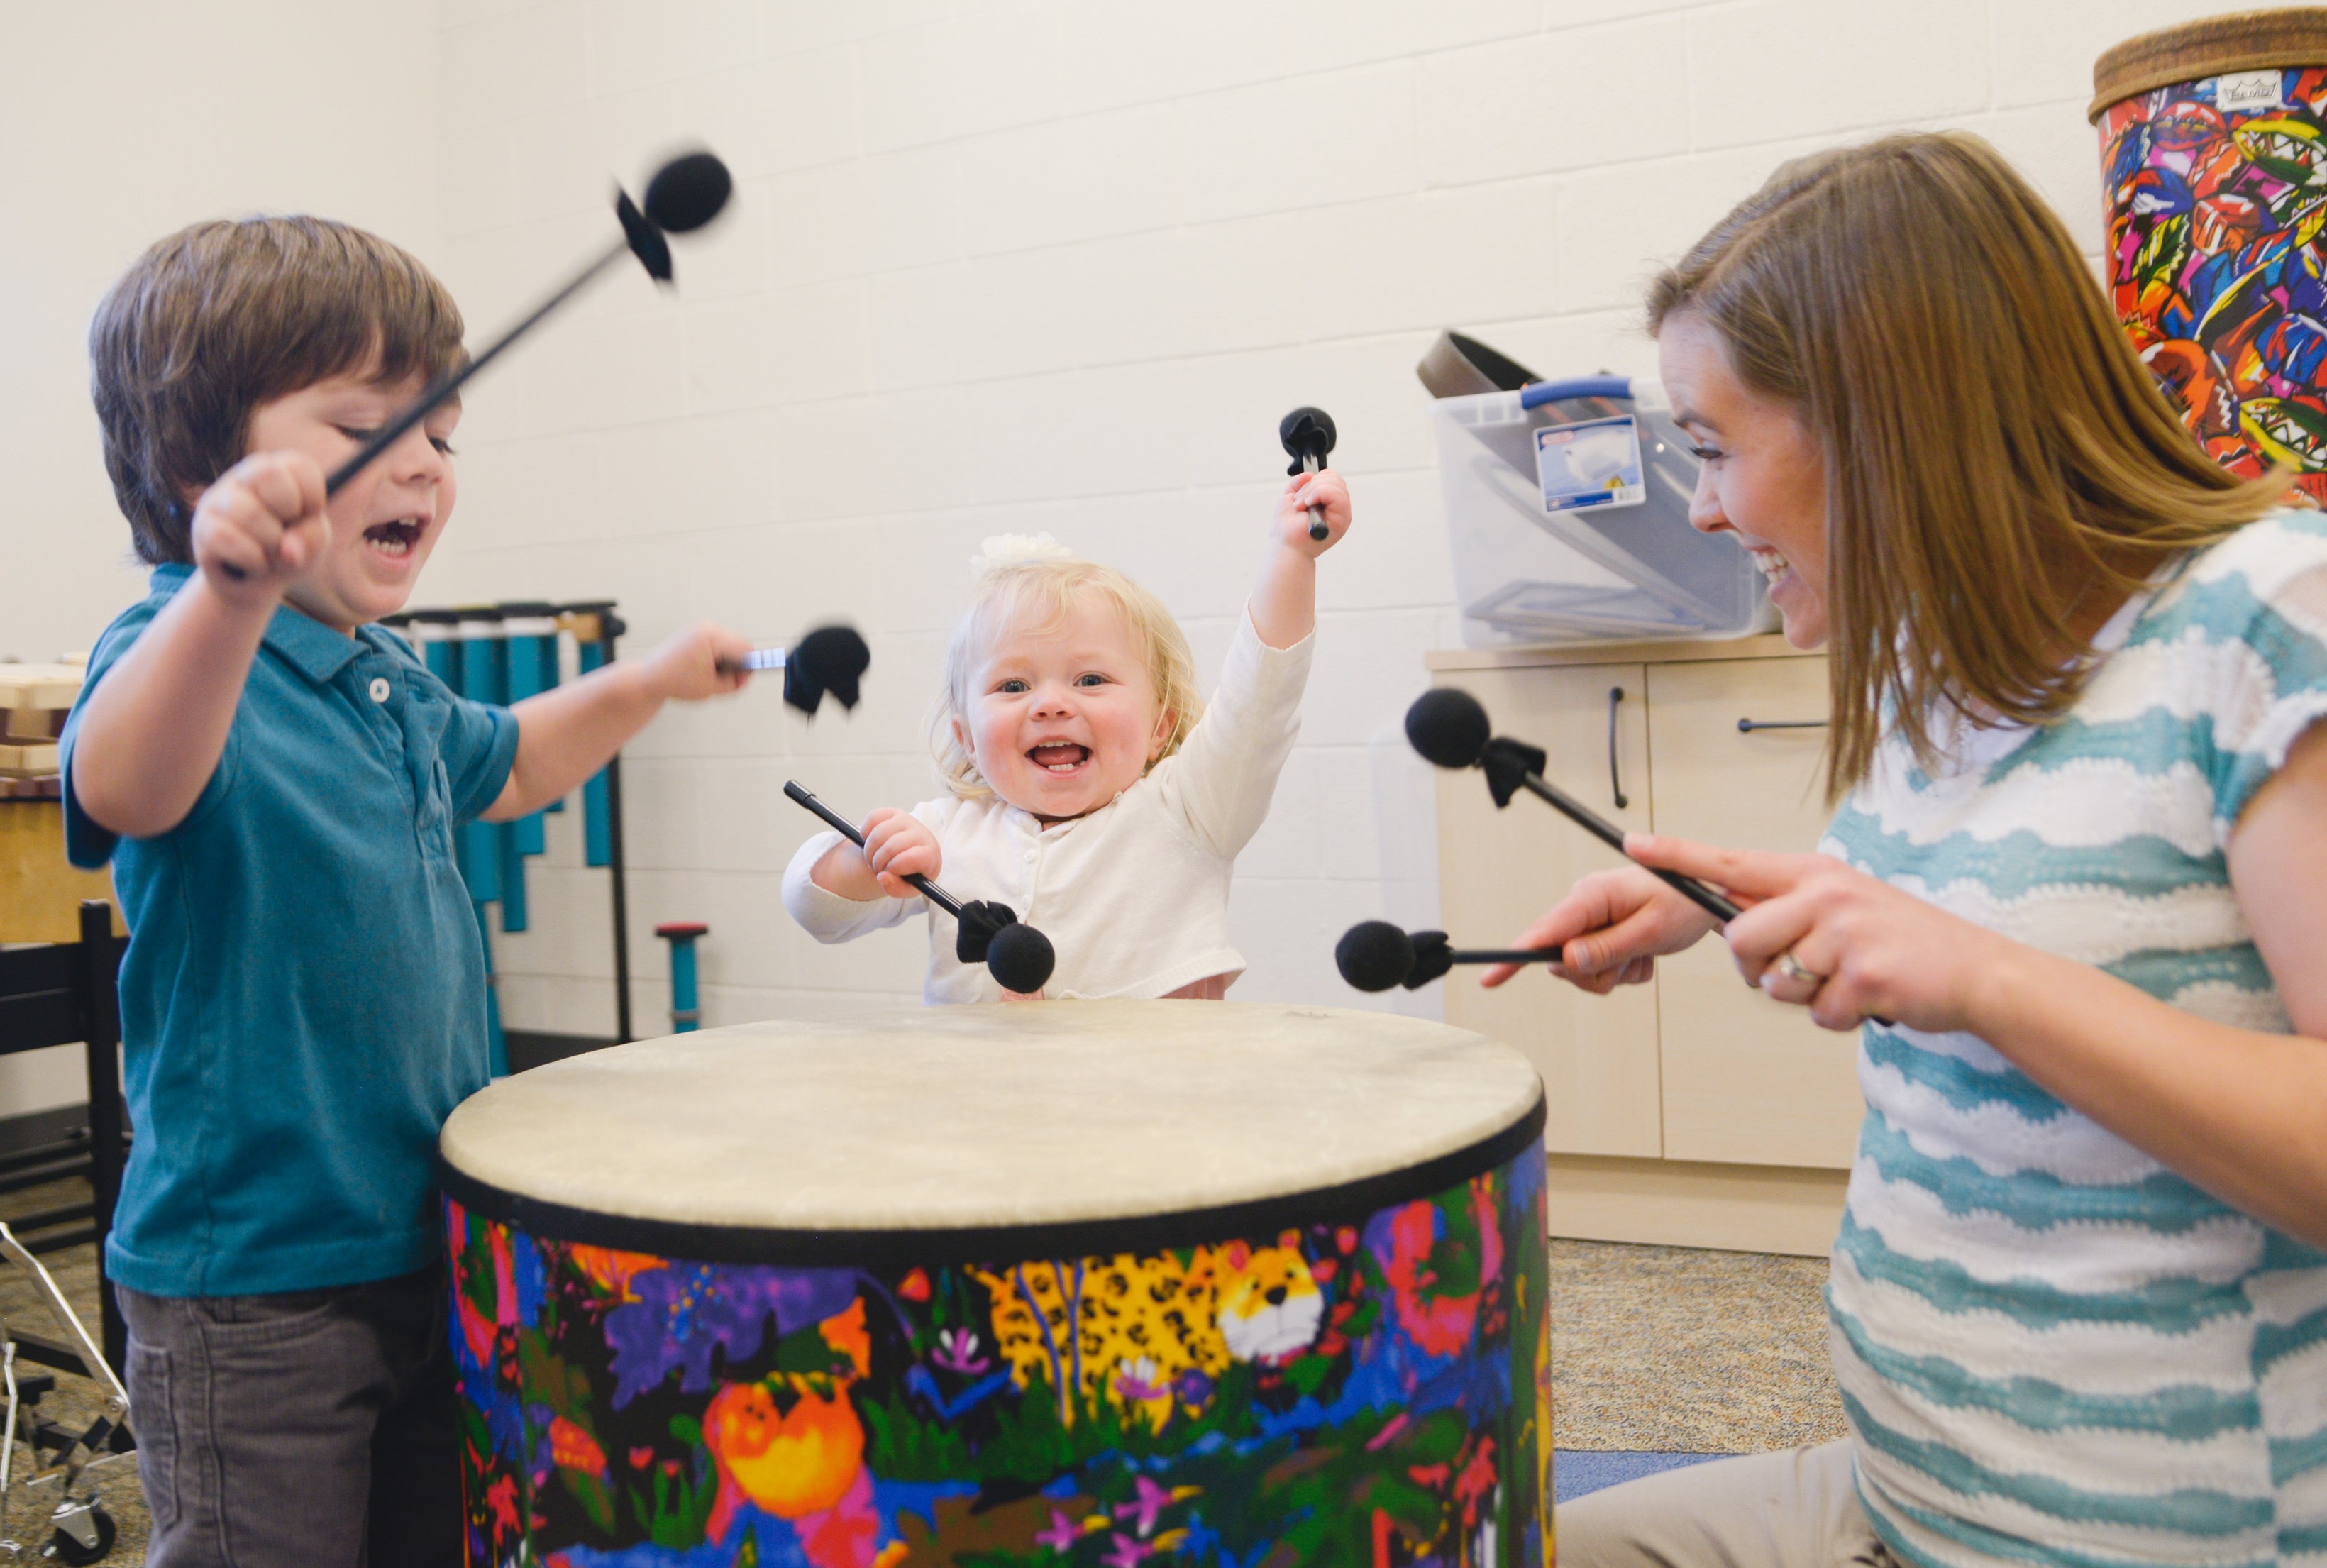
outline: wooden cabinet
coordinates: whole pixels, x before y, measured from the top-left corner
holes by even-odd
[[[1649,987],[1629,987],[1603,998],[1528,976],[1491,992],[1478,986],[1476,971],[1464,970],[1445,979],[1448,1020],[1514,1044],[1528,1055],[1546,1079],[1548,1111],[1547,1146],[1569,1153],[1657,1157],[1662,1153],[1657,994]],[[1502,946],[1589,872],[1622,864],[1622,857],[1528,796],[1497,811],[1478,772],[1439,773],[1442,913],[1447,929],[1468,946]],[[1624,828],[1650,828],[1644,665],[1464,671],[1458,683],[1480,697],[1500,730],[1547,751],[1547,778]],[[1625,807],[1613,802],[1608,761],[1612,705],[1618,775],[1627,783]],[[1448,825],[1465,835],[1461,857],[1474,874],[1451,874]]]
[[[1658,964],[1664,1155],[1677,1159],[1847,1169],[1864,1106],[1855,1078],[1856,1036],[1819,1029],[1801,1008],[1783,1005],[1744,985],[1724,946],[1711,940]],[[1815,657],[1664,664],[1648,671],[1653,821],[1657,832],[1740,848],[1799,852],[1814,849],[1827,817],[1822,789],[1823,728],[1762,727],[1822,720],[1827,707],[1825,660]]]
[[[1855,1035],[1832,1033],[1744,985],[1717,938],[1659,963],[1655,982],[1598,998],[1537,975],[1490,993],[1459,972],[1445,983],[1448,1021],[1506,1040],[1530,1056],[1547,1080],[1556,1230],[1567,1235],[1818,1253],[1829,1242],[1863,1108],[1855,1080]],[[1822,792],[1826,662],[1771,637],[1730,642],[1453,653],[1433,656],[1434,680],[1479,695],[1497,732],[1545,748],[1547,778],[1616,824],[1735,846],[1795,852],[1814,850],[1827,816]],[[1438,777],[1441,899],[1445,927],[1462,945],[1500,945],[1557,901],[1577,877],[1621,859],[1556,813],[1524,796],[1498,812],[1477,772]]]

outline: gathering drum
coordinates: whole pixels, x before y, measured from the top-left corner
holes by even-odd
[[[1518,1052],[1467,1031],[1369,1013],[1248,1004],[1123,1001],[912,1008],[827,1022],[773,1022],[611,1048],[500,1081],[458,1107],[442,1134],[471,1564],[1017,1568],[1541,1567],[1551,1560],[1551,1423],[1541,1082]]]
[[[2217,16],[2134,38],[2109,50],[2097,61],[2091,117],[2098,126],[2108,229],[2106,265],[2117,316],[2194,437],[2220,463],[2248,478],[2281,464],[2300,473],[2297,485],[2315,500],[2327,501],[2327,7],[2297,7]]]

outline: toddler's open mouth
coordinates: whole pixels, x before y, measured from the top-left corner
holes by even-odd
[[[1072,773],[1089,760],[1091,752],[1088,747],[1070,742],[1049,742],[1032,748],[1027,754],[1036,766],[1052,773]]]
[[[416,519],[400,519],[374,525],[365,529],[363,536],[367,543],[385,555],[396,557],[407,556],[424,531],[422,524]]]

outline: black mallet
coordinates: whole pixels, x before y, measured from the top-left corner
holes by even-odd
[[[618,186],[613,205],[623,236],[479,354],[426,387],[411,406],[387,423],[327,479],[327,494],[335,492],[513,343],[627,253],[635,256],[656,282],[668,284],[674,276],[667,234],[689,232],[706,226],[721,212],[732,194],[732,179],[723,161],[703,150],[674,158],[657,171],[647,186],[643,212]]]
[[[1623,832],[1542,778],[1548,754],[1514,739],[1492,736],[1489,718],[1481,704],[1467,691],[1440,686],[1423,695],[1409,707],[1405,719],[1406,733],[1417,753],[1438,767],[1455,770],[1478,766],[1486,773],[1491,794],[1499,808],[1506,807],[1521,788],[1538,797],[1620,853],[1623,853]],[[1741,907],[1696,880],[1671,871],[1646,868],[1725,924],[1742,912]]]
[[[618,186],[613,205],[623,236],[584,267],[486,349],[426,387],[412,404],[388,421],[326,478],[326,498],[338,491],[513,343],[626,254],[635,256],[652,278],[667,285],[674,275],[667,234],[688,232],[706,225],[723,210],[732,192],[732,179],[723,161],[706,151],[684,154],[664,164],[649,182],[642,211]],[[238,568],[228,565],[229,575],[245,575]]]
[[[860,680],[869,665],[869,649],[856,630],[846,625],[831,625],[809,630],[792,648],[757,648],[735,661],[720,661],[721,673],[782,669],[784,701],[812,718],[827,691],[846,709],[852,709],[860,698]]]
[[[1427,692],[1410,706],[1404,721],[1407,736],[1417,752],[1438,767],[1453,770],[1479,766],[1484,772],[1497,807],[1504,807],[1521,788],[1537,796],[1621,854],[1624,835],[1621,830],[1541,778],[1547,752],[1510,738],[1491,736],[1488,714],[1475,697],[1456,688],[1440,687]],[[1725,925],[1743,912],[1742,907],[1697,880],[1666,869],[1643,867]],[[1868,1014],[1870,1021],[1889,1027],[1892,1021],[1879,1014]],[[1492,956],[1486,962],[1519,961],[1507,957]]]
[[[1047,938],[1036,929],[1018,921],[1014,910],[1005,904],[976,901],[964,903],[925,877],[911,873],[903,878],[935,905],[958,920],[957,957],[965,964],[983,962],[1004,990],[1028,995],[1040,991],[1055,969],[1055,950]],[[861,832],[796,782],[788,780],[783,789],[786,795],[862,848],[864,841]]]
[[[1327,466],[1325,459],[1337,443],[1337,431],[1332,417],[1320,408],[1304,406],[1286,415],[1280,422],[1280,442],[1294,460],[1287,474],[1315,473]],[[1312,520],[1310,533],[1313,540],[1324,540],[1329,533],[1322,505],[1308,508]]]
[[[1454,964],[1522,964],[1559,959],[1559,952],[1550,949],[1453,950],[1445,932],[1430,930],[1409,933],[1388,922],[1370,919],[1350,928],[1334,949],[1337,966],[1345,982],[1361,992],[1381,992],[1401,985],[1411,991],[1444,976]]]

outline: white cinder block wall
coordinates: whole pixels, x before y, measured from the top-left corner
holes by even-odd
[[[1709,4],[1611,0],[1193,0],[1166,8],[1098,0],[456,5],[442,6],[442,265],[481,334],[604,234],[608,172],[635,179],[662,148],[700,138],[727,156],[742,182],[731,217],[679,252],[674,296],[625,278],[476,391],[462,435],[463,504],[427,583],[428,600],[618,594],[639,648],[703,615],[777,640],[823,617],[848,616],[868,633],[875,658],[864,707],[805,726],[767,690],[660,720],[627,756],[636,1018],[651,1033],[666,1006],[657,921],[702,919],[706,1022],[743,1022],[808,1003],[917,994],[923,929],[822,949],[790,926],[777,898],[780,868],[812,825],[779,793],[790,776],[854,813],[935,793],[921,732],[943,639],[983,535],[1043,528],[1158,589],[1189,629],[1209,682],[1254,569],[1281,467],[1275,422],[1304,400],[1337,415],[1358,528],[1322,565],[1320,649],[1302,737],[1268,826],[1238,866],[1234,929],[1251,964],[1236,997],[1352,1003],[1330,963],[1337,933],[1368,915],[1428,921],[1436,904],[1428,780],[1393,740],[1427,651],[1456,637],[1417,356],[1440,327],[1469,330],[1547,374],[1654,367],[1636,317],[1641,283],[1790,154],[1893,127],[1968,126],[1999,144],[2098,252],[2100,198],[2086,107],[2094,55],[2124,36],[2220,8],[2186,0],[1722,0]],[[579,869],[571,813],[536,872],[534,930],[500,941],[505,1017],[520,1027],[603,1033],[611,1019],[603,875]]]
[[[1640,282],[1790,154],[1897,126],[1967,125],[1998,141],[2097,249],[2099,199],[2084,106],[2094,54],[2130,33],[2229,7],[2230,0],[1191,0],[1161,8],[1103,0],[649,0],[518,5],[456,0],[388,12],[342,0],[243,0],[203,10],[126,0],[24,14],[0,71],[0,126],[19,149],[24,243],[2,248],[0,442],[17,503],[0,515],[0,658],[81,648],[141,588],[99,468],[82,342],[97,295],[145,242],[199,216],[304,208],[375,226],[440,266],[481,339],[605,238],[609,178],[636,179],[671,144],[705,139],[737,168],[742,197],[720,229],[680,247],[676,295],[621,277],[476,387],[461,439],[464,499],[423,599],[619,595],[640,647],[703,615],[780,640],[823,616],[852,616],[877,654],[866,705],[805,728],[765,688],[740,703],[668,714],[628,760],[637,1019],[650,1029],[665,1004],[655,921],[701,918],[709,1019],[732,1022],[820,1001],[912,994],[921,965],[918,929],[832,950],[805,942],[778,908],[777,874],[809,824],[778,792],[793,774],[852,811],[932,792],[919,733],[943,633],[967,587],[964,561],[987,532],[1041,527],[1150,582],[1186,621],[1210,675],[1246,588],[1282,466],[1273,426],[1287,406],[1316,400],[1339,417],[1360,528],[1324,565],[1322,642],[1304,735],[1270,825],[1240,866],[1235,924],[1253,966],[1235,995],[1344,1002],[1329,948],[1349,921],[1378,912],[1421,924],[1435,906],[1427,781],[1390,737],[1428,649],[1455,636],[1416,357],[1437,328],[1464,327],[1548,373],[1653,364],[1634,324]],[[581,870],[570,812],[534,875],[534,930],[500,941],[507,1015],[519,1026],[603,1033],[612,1019],[603,875]],[[74,1070],[11,1062],[0,1112],[73,1096]]]
[[[367,0],[238,0],[231,6],[188,6],[171,0],[108,0],[102,5],[7,5],[0,58],[0,144],[11,159],[0,264],[0,463],[9,499],[0,509],[0,659],[39,661],[90,646],[106,624],[145,589],[101,462],[85,348],[90,314],[106,288],[151,241],[196,219],[260,210],[322,210],[394,236],[424,256],[438,255],[435,103],[438,42],[431,14],[391,15]],[[0,1058],[0,1117],[83,1102],[87,1092],[79,1047]],[[370,110],[330,113],[333,97],[360,77]]]

